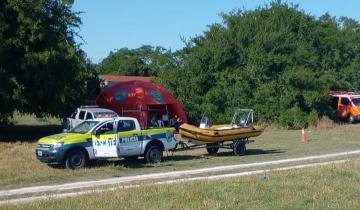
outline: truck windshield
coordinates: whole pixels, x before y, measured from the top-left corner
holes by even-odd
[[[360,98],[353,98],[352,101],[355,106],[360,106]]]
[[[71,133],[77,133],[84,134],[88,132],[95,126],[100,122],[98,121],[85,121],[76,126],[68,132]]]

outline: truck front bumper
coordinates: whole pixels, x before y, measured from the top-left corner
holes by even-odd
[[[64,154],[65,152],[60,148],[54,149],[52,144],[37,144],[36,151],[35,149],[35,154],[38,160],[41,162],[49,164],[60,164],[63,162]]]

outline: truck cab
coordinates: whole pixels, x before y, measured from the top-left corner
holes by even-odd
[[[341,120],[344,120],[350,123],[352,123],[360,120],[360,95],[355,93],[356,92],[340,91],[333,91],[331,92],[332,100],[332,106],[335,111],[336,109],[336,117]]]
[[[159,128],[142,130],[137,119],[129,117],[118,117],[113,119],[104,119],[88,120],[81,123],[77,126],[65,133],[58,134],[42,138],[38,142],[36,150],[36,156],[40,161],[51,165],[55,164],[58,165],[62,164],[71,169],[77,169],[85,166],[89,160],[103,158],[115,158],[122,157],[126,159],[135,159],[142,155],[148,163],[152,163],[161,162],[163,155],[163,151],[175,149],[176,142],[173,136],[174,128]]]

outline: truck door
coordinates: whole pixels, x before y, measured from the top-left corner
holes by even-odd
[[[136,128],[135,123],[133,120],[119,120],[117,125],[117,129],[119,141],[119,155],[122,156],[131,156],[140,155],[141,153],[142,146],[143,142],[143,137],[141,136],[141,132],[140,130]]]
[[[338,117],[343,118],[341,119],[347,118],[350,111],[351,106],[350,101],[347,97],[341,97],[340,104],[339,103]]]
[[[116,129],[116,125],[115,121],[111,121],[104,124],[99,127],[93,132],[92,137],[94,153],[95,157],[118,157],[118,152],[117,145],[118,145]]]

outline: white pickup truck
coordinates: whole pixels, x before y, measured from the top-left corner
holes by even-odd
[[[57,134],[41,138],[38,142],[35,153],[39,161],[52,165],[64,164],[68,169],[77,169],[85,166],[89,160],[100,158],[108,158],[123,157],[126,159],[135,159],[142,155],[148,163],[152,163],[161,162],[163,155],[163,151],[168,150],[176,149],[176,142],[174,136],[175,128],[158,128],[142,130],[137,119],[128,117],[118,117],[113,119],[100,119],[86,120],[75,127],[64,133]]]
[[[73,128],[82,122],[86,120],[91,120],[103,118],[109,118],[107,119],[118,117],[117,113],[113,111],[108,109],[100,108],[98,106],[94,106],[90,105],[91,106],[82,106],[78,108],[73,112],[69,118],[64,119],[63,124],[63,128],[67,130]]]

